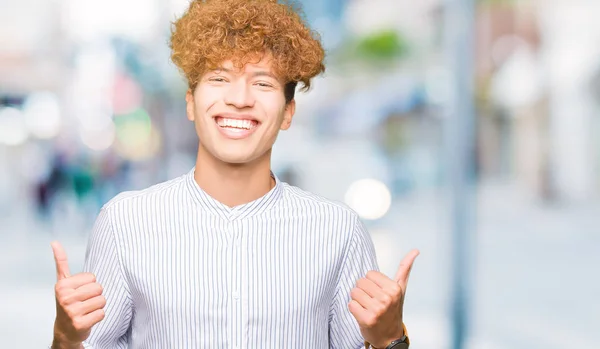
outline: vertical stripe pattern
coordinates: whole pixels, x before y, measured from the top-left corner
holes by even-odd
[[[320,197],[279,181],[276,176],[276,186],[263,197],[246,204],[230,208],[213,199],[196,184],[193,170],[185,175],[141,191],[123,192],[102,207],[89,241],[84,269],[95,274],[107,300],[105,319],[96,325],[84,346],[93,349],[110,348],[231,348],[240,349],[263,348],[363,348],[363,340],[356,322],[347,307],[354,284],[370,270],[378,270],[372,239],[354,212],[344,205]]]

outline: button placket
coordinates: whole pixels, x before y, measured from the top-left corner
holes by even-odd
[[[240,300],[241,296],[240,291],[241,278],[243,273],[241,260],[241,233],[239,227],[239,220],[232,221],[232,233],[234,245],[233,254],[235,262],[234,265],[234,286],[231,295],[233,302],[235,316],[234,318],[236,331],[234,341],[235,348],[240,348],[242,332],[243,321],[241,318],[242,313],[241,310],[241,304]]]
[[[237,287],[237,266],[235,248],[234,244],[235,238],[234,233],[233,224],[229,219],[225,227],[225,239],[227,247],[226,249],[228,256],[226,257],[227,261],[227,269],[228,273],[227,280],[228,280],[227,285],[228,287],[227,292],[233,292]],[[236,315],[237,307],[234,301],[228,301],[228,318],[227,325],[228,323],[229,341],[230,345],[234,345],[237,344]]]

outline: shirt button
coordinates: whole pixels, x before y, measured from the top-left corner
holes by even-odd
[[[239,297],[239,293],[236,291],[235,290],[232,294],[233,298],[237,300]]]

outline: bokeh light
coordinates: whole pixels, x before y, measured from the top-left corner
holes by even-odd
[[[22,144],[27,141],[29,135],[22,111],[13,107],[0,108],[0,143],[10,146],[16,146]]]
[[[88,147],[93,150],[98,151],[102,151],[107,149],[112,146],[115,140],[116,136],[116,132],[114,123],[110,122],[101,128],[92,128],[80,127],[80,138],[83,143]]]
[[[391,193],[385,184],[375,179],[363,179],[355,182],[350,186],[345,196],[345,203],[358,213],[361,218],[371,220],[381,219],[388,211],[391,205]]]
[[[130,113],[116,116],[115,119],[117,143],[115,146],[117,152],[125,158],[132,160],[140,160],[148,158],[155,154],[158,150],[160,142],[159,133],[152,126],[151,119],[146,110],[139,108]]]
[[[24,120],[29,131],[33,136],[42,139],[50,139],[56,137],[60,131],[61,127],[61,112],[58,99],[53,93],[47,92],[32,93],[26,100],[23,108]]]
[[[89,110],[84,110],[80,111],[76,114],[82,127],[88,130],[104,130],[110,127],[113,122],[112,117],[107,111],[101,109]]]

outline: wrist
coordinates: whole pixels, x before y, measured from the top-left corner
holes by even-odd
[[[51,349],[82,349],[84,348],[81,342],[74,342],[68,341],[64,335],[62,333],[55,331]]]
[[[389,347],[393,342],[403,337],[403,335],[395,337],[392,339],[380,341],[373,343],[371,343],[371,349],[385,349]]]
[[[404,340],[408,345],[409,343],[407,335],[408,336],[404,323],[402,323],[402,327],[399,333],[395,335],[390,339],[386,339],[372,343],[366,342],[367,346],[373,349],[385,349],[394,343],[399,343],[396,341],[400,340]]]
[[[51,349],[84,349],[83,344],[81,343],[70,343],[72,344],[62,342],[55,339],[52,344]]]

